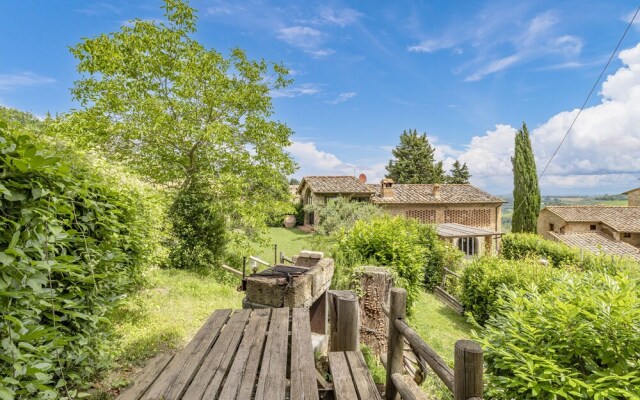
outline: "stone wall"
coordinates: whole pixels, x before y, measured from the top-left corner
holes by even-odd
[[[429,204],[379,204],[391,215],[399,215],[417,219],[421,222],[426,223],[457,223],[469,226],[479,227],[499,231],[501,231],[501,207],[497,207],[496,204],[486,203],[488,204],[445,204],[441,205]]]
[[[633,207],[640,207],[640,189],[635,189],[637,190],[632,191],[627,194],[628,202],[628,206]]]

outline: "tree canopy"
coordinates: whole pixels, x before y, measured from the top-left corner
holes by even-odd
[[[454,163],[449,176],[446,177],[446,182],[452,184],[469,184],[469,180],[471,175],[467,166],[465,162],[461,164],[457,159]]]
[[[541,200],[535,161],[527,128],[525,123],[523,122],[522,128],[517,131],[515,138],[515,153],[512,159],[514,179],[514,187],[513,191],[514,205],[514,210],[512,220],[512,232],[524,232],[535,233],[537,230],[537,220],[541,204]]]
[[[425,132],[419,135],[415,129],[414,130],[404,131],[400,137],[400,143],[392,152],[394,158],[391,160],[386,168],[388,172],[386,177],[392,179],[397,183],[421,184],[444,183],[445,177],[442,161],[435,161],[434,153],[436,149],[430,144]]]
[[[72,95],[83,108],[68,115],[61,124],[75,135],[78,145],[98,148],[113,158],[126,163],[134,170],[154,183],[191,190],[190,181],[205,179],[210,184],[209,197],[219,203],[218,210],[225,216],[239,239],[260,231],[269,212],[291,209],[287,196],[264,196],[295,168],[295,163],[284,149],[290,144],[291,128],[273,118],[271,91],[285,87],[290,83],[287,70],[281,65],[259,60],[250,60],[242,49],[233,49],[227,58],[213,49],[206,49],[192,37],[196,30],[196,12],[181,0],[165,0],[165,22],[136,19],[115,32],[83,40],[70,50],[78,61],[77,69],[82,74],[72,90]]]

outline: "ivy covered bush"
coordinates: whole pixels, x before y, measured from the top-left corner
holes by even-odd
[[[513,260],[507,260],[502,258],[486,256],[476,259],[464,268],[461,281],[461,300],[466,311],[471,313],[476,322],[483,324],[499,310],[499,300],[503,287],[514,290],[524,289],[543,292],[549,288],[557,277],[561,274],[561,270],[542,264],[535,259]]]
[[[122,296],[141,284],[143,267],[156,260],[159,234],[153,232],[161,222],[153,220],[153,213],[145,207],[148,199],[144,194],[130,187],[121,187],[113,180],[90,168],[86,160],[70,159],[68,164],[36,144],[32,137],[9,132],[4,123],[0,123],[0,301],[3,312],[0,326],[0,399],[77,397],[91,377],[108,361],[107,353],[108,315]]]
[[[622,274],[612,276],[597,272],[581,273],[563,273],[561,280],[544,291],[506,290],[497,306],[497,310],[476,337],[484,349],[488,386],[486,398],[513,399],[640,399],[640,290],[639,281]]]

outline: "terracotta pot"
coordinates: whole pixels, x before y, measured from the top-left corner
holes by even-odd
[[[296,226],[296,219],[295,215],[287,215],[284,219],[284,226],[287,228],[292,228]]]

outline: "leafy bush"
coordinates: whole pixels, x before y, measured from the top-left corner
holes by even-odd
[[[487,398],[514,399],[528,398],[543,399],[625,399],[640,398],[640,302],[640,288],[636,280],[620,274],[614,277],[601,273],[588,272],[575,274],[566,273],[559,284],[553,285],[544,293],[508,289],[499,305],[499,311],[487,323],[476,339],[480,341],[485,352],[488,386]]]
[[[179,191],[169,211],[170,217],[173,223],[173,233],[177,242],[171,249],[169,256],[169,263],[171,267],[182,269],[206,270],[212,268],[221,258],[225,249],[225,218],[216,206],[217,202],[210,190],[206,179],[192,179],[187,187]]]
[[[534,260],[507,260],[495,257],[481,257],[473,261],[463,270],[461,282],[462,288],[461,300],[466,311],[470,312],[474,318],[479,324],[483,324],[497,312],[499,299],[502,286],[513,290],[527,288],[532,290],[543,291],[549,288],[554,278],[559,275],[562,271],[541,264]]]
[[[461,269],[462,261],[465,255],[461,251],[445,241],[439,240],[434,230],[431,230],[429,239],[425,244],[428,249],[428,255],[426,263],[424,281],[426,289],[432,290],[441,283],[442,279],[443,269],[446,268],[457,273]],[[455,290],[448,289],[449,292],[455,295]]]
[[[144,207],[144,196],[137,197],[134,189],[119,189],[115,181],[90,168],[84,159],[71,159],[73,168],[34,145],[33,138],[8,132],[4,123],[0,122],[0,256],[0,300],[4,315],[0,323],[0,375],[4,377],[0,384],[0,398],[54,398],[60,395],[76,398],[85,381],[107,362],[107,316],[123,295],[141,283],[141,274],[155,248],[149,237],[154,237],[155,221],[149,219],[151,215]]]
[[[372,203],[351,201],[347,198],[341,196],[336,198],[328,200],[326,204],[307,206],[307,211],[313,211],[320,222],[315,227],[316,233],[323,235],[329,235],[336,233],[342,229],[349,229],[358,221],[368,221],[378,216],[382,215],[382,210],[377,206]]]
[[[520,260],[530,258],[546,258],[552,266],[560,268],[578,269],[588,271],[599,271],[614,274],[623,271],[630,273],[635,273],[640,270],[640,266],[637,261],[631,259],[612,256],[604,254],[597,255],[586,251],[581,252],[579,248],[570,247],[563,243],[544,239],[534,234],[512,233],[503,236],[501,252],[502,257],[513,260]]]
[[[580,252],[577,248],[572,248],[562,243],[544,239],[536,234],[524,233],[508,233],[502,237],[501,246],[501,254],[504,258],[514,260],[520,260],[533,257],[546,258],[553,267],[561,267],[567,265],[578,265],[580,262]]]
[[[371,265],[387,266],[392,270],[396,277],[394,285],[405,288],[408,292],[407,307],[410,311],[423,287],[425,266],[428,255],[428,243],[432,240],[437,240],[433,227],[421,224],[414,220],[386,215],[367,221],[356,221],[351,230],[342,230],[337,236],[337,248],[338,256],[336,262],[339,266],[340,274],[352,275],[356,267],[361,265],[365,262]]]
[[[304,223],[304,206],[301,201],[294,204],[295,210],[296,224],[300,226],[305,224]]]

